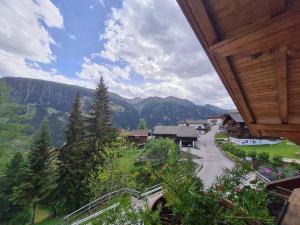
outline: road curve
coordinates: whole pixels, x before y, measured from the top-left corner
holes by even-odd
[[[203,180],[205,187],[209,187],[214,181],[216,177],[221,175],[223,172],[225,168],[232,168],[234,165],[234,163],[222,154],[217,147],[214,141],[214,136],[215,134],[218,130],[218,126],[212,126],[210,131],[204,135],[200,135],[197,142],[196,141],[196,146],[198,150],[194,150],[193,153],[194,154],[202,158],[201,160],[203,165],[203,167],[201,171],[196,175]]]

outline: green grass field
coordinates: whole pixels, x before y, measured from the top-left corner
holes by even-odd
[[[228,137],[228,135],[223,133],[216,133],[214,138],[217,139],[227,139]]]
[[[298,152],[300,152],[300,147],[286,140],[283,140],[282,143],[273,145],[265,145],[245,146],[238,146],[238,148],[243,150],[247,152],[255,150],[257,153],[264,152],[269,152],[270,156],[271,157],[275,155],[279,155],[285,158],[298,159],[300,159],[300,157],[295,154]]]

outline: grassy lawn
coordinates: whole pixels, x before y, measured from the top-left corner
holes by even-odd
[[[216,133],[214,138],[219,139],[227,139],[228,137],[228,135],[223,133]]]
[[[245,146],[238,146],[238,148],[243,150],[247,152],[255,150],[257,153],[264,152],[269,152],[270,156],[271,157],[275,155],[279,155],[285,158],[298,159],[300,159],[300,157],[295,154],[298,152],[300,152],[300,147],[286,140],[285,140],[281,142],[283,143],[272,145],[265,145]]]
[[[39,223],[36,223],[36,225],[58,225],[62,223],[62,221],[63,217],[53,217],[55,218],[50,218],[46,219]]]

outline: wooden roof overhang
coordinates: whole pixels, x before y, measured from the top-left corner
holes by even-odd
[[[182,10],[228,92],[247,124],[252,135],[258,137],[286,137],[300,144],[300,0],[176,0]]]

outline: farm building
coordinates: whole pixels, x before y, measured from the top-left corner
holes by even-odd
[[[190,147],[194,148],[195,147],[195,143],[197,140],[198,135],[197,132],[196,128],[192,126],[155,126],[154,129],[153,135],[157,138],[168,138],[172,139],[181,147]]]

